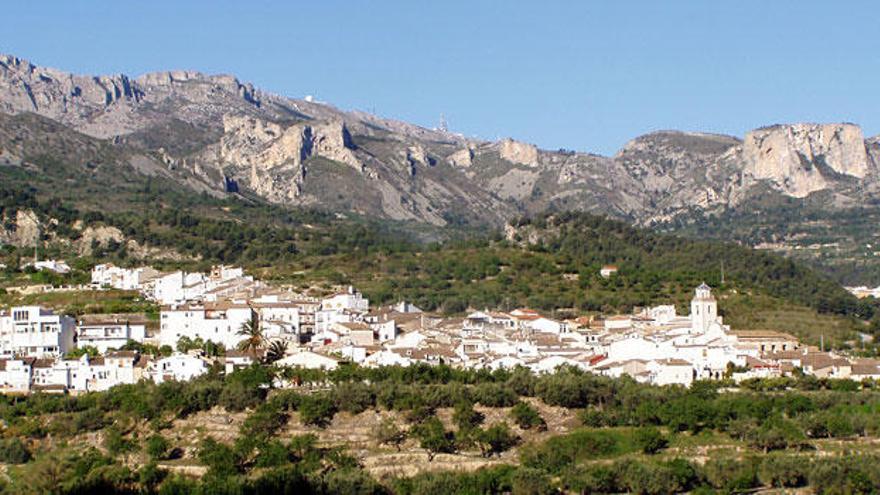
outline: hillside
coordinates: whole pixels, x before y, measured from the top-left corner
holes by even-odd
[[[826,493],[839,486],[870,488],[880,481],[877,465],[877,391],[865,390],[854,403],[856,383],[848,380],[786,379],[752,381],[721,394],[714,383],[691,388],[642,386],[631,380],[598,377],[569,368],[538,377],[522,369],[496,372],[461,371],[441,365],[433,367],[362,369],[350,366],[327,372],[254,366],[223,378],[213,373],[187,383],[125,385],[79,397],[37,395],[0,402],[0,414],[7,425],[0,456],[4,468],[0,486],[7,493],[309,493],[332,494],[563,493],[666,493],[804,488]],[[269,386],[274,375],[297,379],[302,385],[277,391]]]
[[[510,139],[488,142],[355,112],[342,111],[329,105],[270,94],[228,75],[206,75],[185,70],[139,76],[82,76],[37,66],[13,56],[0,57],[0,112],[11,114],[36,113],[81,133],[143,155],[136,161],[172,171],[177,180],[220,196],[247,190],[268,201],[289,206],[318,206],[329,210],[352,211],[397,220],[416,220],[437,225],[473,221],[501,224],[515,214],[553,209],[590,211],[645,223],[667,219],[694,208],[706,211],[734,206],[751,197],[754,186],[764,185],[782,196],[802,198],[819,191],[834,191],[836,196],[829,204],[837,206],[877,195],[878,140],[863,138],[860,128],[851,124],[798,124],[773,126],[749,132],[744,139],[692,132],[662,131],[633,139],[612,158],[566,150],[550,151]],[[13,145],[12,158],[22,158]]]
[[[781,256],[719,241],[700,241],[651,231],[584,213],[547,214],[524,217],[509,224],[505,234],[446,229],[442,231],[310,211],[288,212],[277,207],[206,196],[194,197],[161,188],[158,178],[115,204],[118,208],[98,208],[30,189],[23,184],[0,187],[0,217],[7,218],[6,238],[19,238],[21,248],[8,246],[1,260],[12,269],[32,255],[33,241],[40,236],[42,255],[74,259],[79,267],[105,260],[124,265],[151,263],[157,266],[205,269],[217,262],[241,264],[262,279],[303,289],[353,283],[377,304],[408,300],[426,310],[456,314],[471,309],[530,307],[562,316],[591,312],[629,312],[635,306],[675,303],[684,313],[693,288],[704,281],[721,290],[721,311],[745,328],[761,328],[773,312],[785,308],[792,320],[774,321],[773,325],[816,343],[822,332],[838,346],[854,340],[856,331],[867,331],[862,321],[874,317],[874,304],[857,300],[829,278]],[[621,269],[611,280],[601,277],[598,270],[605,264],[617,264]],[[741,304],[753,296],[763,302],[758,305]]]
[[[0,174],[5,184],[20,183],[37,188],[37,192],[61,196],[88,209],[99,205],[115,208],[129,207],[147,186],[191,197],[187,207],[195,208],[201,196],[251,205],[269,205],[282,218],[292,208],[344,214],[376,220],[437,227],[498,228],[517,216],[553,211],[583,211],[690,235],[765,245],[808,261],[843,282],[877,284],[880,263],[870,247],[876,229],[861,220],[880,198],[880,138],[865,138],[854,124],[785,124],[757,129],[740,138],[694,132],[662,131],[634,138],[612,157],[564,150],[552,151],[510,139],[490,142],[352,111],[342,111],[327,104],[269,94],[231,76],[178,71],[132,76],[83,76],[38,66],[13,56],[0,56]],[[817,257],[802,256],[814,246],[838,242],[841,249],[820,249]]]

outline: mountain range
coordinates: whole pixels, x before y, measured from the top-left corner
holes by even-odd
[[[267,93],[230,75],[207,75],[187,70],[146,74],[138,77],[78,75],[36,65],[12,55],[0,55],[0,169],[59,174],[59,164],[77,162],[81,169],[65,172],[67,181],[93,181],[96,190],[100,184],[141,183],[145,177],[161,177],[188,190],[220,197],[238,197],[244,200],[434,225],[500,226],[512,218],[544,211],[576,210],[606,215],[639,225],[677,229],[723,216],[737,225],[750,225],[746,232],[727,228],[727,238],[755,244],[785,244],[834,234],[834,225],[808,236],[804,229],[815,227],[817,218],[798,222],[798,213],[806,204],[821,221],[831,212],[857,211],[880,204],[880,136],[865,138],[859,126],[851,123],[800,123],[775,125],[754,129],[742,138],[697,132],[661,131],[634,138],[612,157],[566,150],[547,150],[510,138],[492,142],[354,111],[343,111],[310,98],[296,99]],[[752,212],[768,205],[785,204],[790,211],[785,219],[768,225]],[[700,235],[714,236],[714,230],[701,229]],[[862,250],[863,237],[851,243]],[[101,173],[113,181],[96,180]]]

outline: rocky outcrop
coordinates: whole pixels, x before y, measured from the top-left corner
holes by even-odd
[[[520,142],[509,138],[500,141],[499,152],[501,158],[510,162],[533,167],[538,165],[538,150],[536,146],[531,144]]]
[[[318,125],[313,127],[313,137],[312,148],[314,154],[332,160],[349,165],[363,173],[363,164],[357,157],[354,152],[355,147],[350,134],[344,123],[340,121],[335,121]]]
[[[106,247],[111,243],[121,244],[126,242],[125,236],[119,228],[108,226],[88,226],[82,232],[80,238],[76,241],[75,245],[80,255],[91,255],[94,247]]]
[[[223,118],[224,132],[219,144],[219,158],[222,163],[247,169],[249,186],[257,193],[274,201],[290,200],[299,196],[306,172],[304,163],[310,156],[319,156],[352,166],[359,172],[363,172],[363,164],[355,154],[350,136],[344,124],[340,122],[312,124],[301,123],[285,127],[279,124],[251,117],[227,115]]]
[[[36,66],[23,59],[6,55],[0,55],[0,92],[3,96],[0,100],[0,111],[7,113],[32,112],[63,121],[68,121],[87,118],[106,107],[126,100],[139,101],[143,94],[126,75],[104,76],[83,76]]]
[[[35,213],[30,210],[18,210],[15,215],[1,219],[0,224],[0,244],[10,244],[19,247],[30,247],[36,245],[40,237],[41,222]]]
[[[466,168],[472,166],[473,163],[474,153],[473,149],[468,147],[455,152],[450,155],[446,158],[447,162],[454,167],[462,167]]]
[[[865,143],[860,127],[852,124],[794,124],[763,128],[747,133],[743,146],[744,171],[756,179],[771,181],[784,192],[795,197],[804,197],[813,192],[827,188],[836,174],[864,179],[871,171]]]
[[[82,76],[36,66],[16,57],[0,56],[0,167],[40,170],[53,162],[36,163],[35,149],[62,158],[71,175],[81,174],[86,181],[119,166],[118,182],[139,181],[142,176],[162,176],[192,190],[220,197],[249,189],[266,201],[393,219],[422,221],[441,225],[449,221],[500,223],[511,216],[548,209],[589,211],[643,223],[672,220],[678,215],[734,208],[753,197],[777,194],[800,197],[826,189],[837,205],[880,200],[880,139],[864,140],[858,127],[850,124],[794,124],[750,131],[744,142],[734,137],[690,132],[660,131],[631,140],[613,157],[566,151],[549,151],[512,139],[491,143],[358,112],[346,112],[322,102],[287,98],[260,91],[230,75],[208,75],[192,71],[159,72],[132,78],[125,76]],[[440,159],[450,166],[432,166]]]

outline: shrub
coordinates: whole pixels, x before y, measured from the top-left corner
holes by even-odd
[[[759,478],[763,484],[779,488],[787,488],[805,486],[809,472],[809,462],[802,458],[789,455],[774,454],[765,457],[762,461],[759,470]]]
[[[123,433],[117,428],[112,426],[104,429],[104,436],[103,445],[111,455],[117,455],[131,450],[134,446],[131,442],[124,438]]]
[[[474,398],[481,404],[487,407],[510,407],[517,403],[519,399],[517,393],[512,389],[505,385],[493,383],[481,383],[476,388],[474,392]]]
[[[30,451],[24,443],[17,437],[5,439],[0,440],[0,462],[7,464],[24,464],[31,460],[32,456]]]
[[[511,493],[514,495],[549,495],[556,492],[551,480],[547,473],[531,468],[520,468],[513,474],[512,481],[512,488]]]
[[[484,415],[474,410],[472,402],[460,402],[455,407],[452,418],[453,421],[458,428],[460,432],[468,432],[479,426],[484,421]]]
[[[304,425],[311,425],[323,428],[327,426],[332,420],[336,412],[336,405],[330,398],[324,395],[310,395],[308,396],[303,396],[299,405],[300,419]]]
[[[479,446],[484,457],[490,457],[493,455],[500,454],[510,449],[518,443],[519,437],[513,433],[507,423],[498,423],[486,429],[478,430],[475,435],[475,439]]]
[[[525,402],[519,402],[510,410],[510,415],[517,426],[524,430],[535,428],[539,430],[543,430],[546,429],[546,423],[535,408]]]
[[[361,495],[378,495],[386,492],[382,486],[377,483],[369,474],[358,468],[345,468],[331,471],[324,476],[324,484],[326,488],[326,493]]]
[[[266,403],[257,407],[255,411],[249,415],[242,425],[241,430],[242,436],[253,439],[257,441],[264,441],[273,435],[287,423],[288,418],[286,413],[281,410],[278,406],[272,403]]]
[[[668,441],[656,427],[645,427],[637,430],[634,435],[634,439],[637,446],[643,453],[650,454],[655,454],[664,449],[668,445]]]
[[[407,432],[401,429],[398,425],[396,420],[392,417],[386,417],[373,432],[374,438],[378,444],[394,445],[398,452],[401,450],[401,446],[407,437]]]
[[[341,411],[346,411],[355,414],[361,413],[375,405],[375,397],[368,385],[358,382],[344,382],[336,386],[334,392],[336,408]]]
[[[208,467],[209,474],[219,478],[225,478],[237,474],[241,471],[241,463],[235,451],[228,445],[218,442],[210,437],[206,437],[201,443],[198,450],[198,458],[201,463]]]
[[[421,447],[427,451],[429,463],[437,453],[451,453],[455,451],[455,443],[452,434],[446,431],[439,419],[435,417],[430,417],[421,423],[413,427],[412,432],[419,441]]]
[[[149,458],[153,460],[159,460],[166,459],[170,448],[169,442],[160,434],[154,434],[146,439],[145,449]]]
[[[287,447],[279,441],[273,440],[265,443],[259,447],[259,451],[254,461],[255,466],[260,467],[275,467],[285,465],[291,461],[291,456]]]
[[[703,474],[707,482],[714,488],[727,492],[744,491],[758,486],[757,468],[755,460],[750,459],[740,460],[725,458],[709,459],[703,466]]]

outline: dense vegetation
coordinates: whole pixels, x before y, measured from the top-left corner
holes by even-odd
[[[720,240],[732,240],[751,246],[763,244],[776,245],[790,257],[819,271],[846,285],[867,285],[873,287],[880,284],[880,251],[876,245],[876,226],[880,218],[880,207],[872,202],[848,208],[827,208],[826,203],[833,200],[827,191],[804,198],[788,198],[773,194],[758,197],[735,208],[707,216],[701,212],[676,218],[659,229],[696,237]]]
[[[533,216],[515,222],[516,234],[511,238],[454,231],[444,242],[421,243],[401,225],[338,218],[319,212],[297,212],[239,201],[187,196],[161,188],[161,182],[147,182],[139,195],[152,207],[101,211],[82,211],[56,198],[42,199],[38,191],[11,185],[0,187],[0,217],[10,218],[14,210],[29,207],[45,219],[59,220],[43,235],[48,239],[77,239],[82,231],[71,227],[79,220],[86,225],[113,225],[129,239],[184,256],[181,260],[160,262],[159,267],[183,266],[201,270],[216,262],[240,263],[262,278],[306,288],[350,284],[360,288],[375,304],[409,300],[426,310],[457,314],[472,308],[512,309],[526,305],[562,317],[588,312],[628,312],[635,306],[674,302],[684,312],[694,287],[704,281],[718,289],[722,314],[746,328],[774,328],[789,331],[811,343],[818,343],[820,334],[840,347],[856,341],[855,332],[880,328],[880,320],[870,328],[860,322],[874,317],[875,303],[855,299],[834,282],[797,263],[783,257],[717,241],[698,241],[634,228],[622,223],[586,214],[562,213]],[[129,255],[126,243],[95,245],[90,256],[73,261],[83,269],[100,260],[124,264],[140,263]],[[45,256],[71,256],[70,245],[58,240],[43,248]],[[7,248],[0,261],[14,268],[30,251]],[[611,279],[602,278],[598,272],[603,264],[617,264],[621,270]],[[840,315],[829,319],[818,315]]]
[[[7,425],[1,440],[3,462],[11,465],[4,490],[13,493],[262,493],[270,491],[316,493],[548,493],[559,491],[601,493],[667,493],[695,490],[717,490],[727,493],[762,487],[812,487],[822,493],[850,493],[870,491],[880,483],[880,469],[870,443],[880,435],[880,395],[871,383],[800,378],[748,382],[738,391],[721,393],[726,383],[699,383],[691,388],[642,386],[628,379],[607,379],[565,367],[550,375],[536,376],[524,369],[491,372],[457,370],[445,366],[366,369],[346,366],[332,372],[286,369],[279,375],[302,384],[296,389],[270,390],[276,372],[257,366],[225,377],[216,372],[188,383],[139,383],[78,397],[37,395],[1,398],[0,415]],[[375,448],[416,449],[428,453],[428,460],[443,453],[474,452],[489,459],[516,448],[516,455],[472,473],[432,472],[409,477],[373,478],[343,446],[329,446],[318,439],[337,413],[360,414],[372,410],[392,414],[374,433]],[[203,436],[192,458],[173,439],[174,421],[218,406],[248,414],[234,442]],[[575,410],[584,427],[524,443],[521,437],[544,424],[536,404]],[[186,460],[208,468],[201,480],[170,473],[168,468]],[[713,452],[706,463],[696,463],[680,454],[694,441]],[[314,433],[286,437],[281,433],[294,415]],[[485,409],[504,408],[510,420],[486,424]],[[857,454],[835,447],[841,438],[863,451]],[[101,444],[86,448],[90,431],[100,432]],[[451,420],[441,421],[436,412],[451,408]]]

